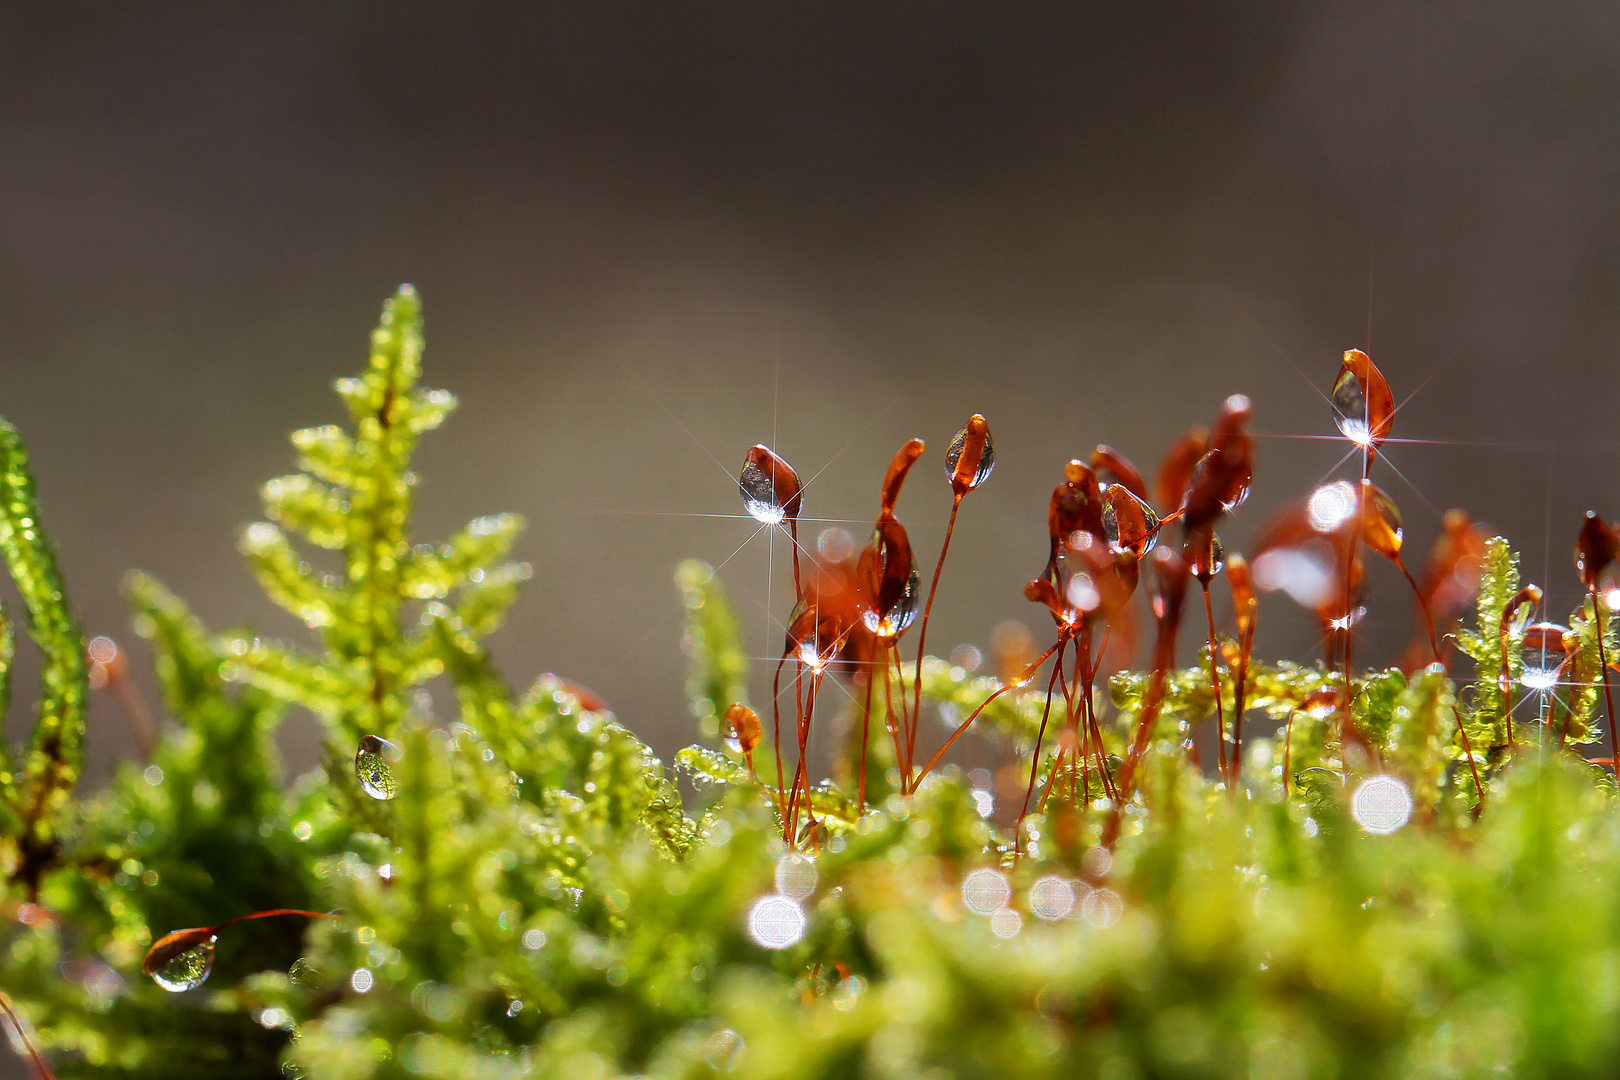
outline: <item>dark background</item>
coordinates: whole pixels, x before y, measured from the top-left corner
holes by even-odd
[[[257,485],[291,468],[288,431],[342,418],[329,381],[359,370],[381,299],[402,280],[422,289],[428,316],[427,383],[458,393],[463,407],[421,450],[419,534],[437,539],[474,514],[515,510],[531,521],[518,551],[537,571],[494,649],[515,683],[552,670],[593,687],[664,753],[689,741],[671,570],[686,555],[721,562],[750,534],[732,479],[749,444],[771,440],[808,477],[807,514],[869,523],[888,456],[912,434],[931,445],[899,508],[929,566],[949,507],[939,454],[970,411],[990,417],[1000,466],[965,507],[929,641],[944,652],[1015,616],[1046,633],[1020,589],[1045,559],[1045,502],[1065,460],[1107,440],[1152,468],[1169,440],[1236,390],[1253,396],[1260,438],[1255,497],[1224,533],[1238,547],[1272,508],[1305,492],[1341,455],[1342,443],[1284,438],[1334,432],[1324,398],[1345,347],[1366,346],[1404,399],[1395,435],[1434,442],[1393,445],[1377,476],[1402,506],[1419,563],[1447,506],[1462,506],[1512,535],[1561,616],[1577,591],[1569,551],[1583,509],[1615,514],[1620,142],[1620,9],[1601,3],[891,3],[146,5],[12,2],[0,5],[0,409],[31,441],[46,513],[88,630],[134,644],[118,581],[128,567],[153,571],[220,628],[248,619],[270,634],[303,634],[259,595],[233,548],[237,529],[257,516]],[[724,566],[757,654],[775,652],[789,601],[782,572],[767,605],[764,535]],[[1389,659],[1412,625],[1401,579],[1377,566],[1362,656]],[[1263,651],[1305,659],[1318,649],[1312,621],[1276,597],[1262,605]],[[132,747],[120,711],[102,699],[91,714],[89,779]],[[302,718],[283,737],[296,762],[313,760],[315,729]],[[5,731],[21,739],[31,697],[25,675]]]

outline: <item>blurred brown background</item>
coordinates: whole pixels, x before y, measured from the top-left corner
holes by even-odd
[[[684,556],[723,561],[749,534],[732,480],[748,444],[771,440],[813,483],[806,514],[869,522],[888,455],[912,434],[931,445],[899,508],[930,565],[948,506],[939,453],[970,411],[990,417],[1000,466],[965,508],[929,640],[943,652],[1012,616],[1046,630],[1019,590],[1045,559],[1045,502],[1063,461],[1107,440],[1151,467],[1175,434],[1239,389],[1253,396],[1261,439],[1255,499],[1224,532],[1238,547],[1270,509],[1318,480],[1342,445],[1280,436],[1333,432],[1324,399],[1343,348],[1365,345],[1404,399],[1395,435],[1437,441],[1390,448],[1410,485],[1382,469],[1421,560],[1445,507],[1462,506],[1514,536],[1561,614],[1575,599],[1569,549],[1584,508],[1619,513],[1616,354],[1620,276],[1620,8],[1596,3],[814,3],[158,5],[12,1],[0,6],[0,409],[31,440],[46,511],[88,630],[133,642],[117,583],[132,566],[155,572],[219,628],[247,619],[272,634],[302,634],[258,594],[233,549],[262,481],[290,469],[289,430],[341,418],[329,381],[358,370],[381,299],[402,280],[423,290],[429,321],[428,383],[458,393],[462,410],[421,451],[420,534],[435,539],[474,514],[513,509],[532,522],[519,550],[537,573],[494,648],[514,682],[551,669],[595,688],[664,752],[689,741],[671,569]],[[785,577],[767,606],[764,535],[725,565],[757,653],[779,648]],[[1411,627],[1403,583],[1378,567],[1363,656],[1388,659]],[[1277,597],[1262,605],[1262,650],[1308,659],[1317,650],[1311,622]],[[91,719],[91,777],[131,746],[119,711],[99,700]],[[299,762],[312,760],[314,729],[300,720],[283,739]],[[29,722],[26,676],[5,729],[16,740]]]

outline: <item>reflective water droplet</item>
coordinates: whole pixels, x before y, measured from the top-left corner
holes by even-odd
[[[761,722],[754,710],[741,703],[734,703],[726,710],[725,717],[731,731],[731,739],[735,744],[736,751],[750,755],[758,744],[762,736]]]
[[[1207,537],[1207,542],[1196,536],[1189,538],[1185,555],[1189,560],[1191,571],[1201,584],[1206,586],[1225,569],[1225,553],[1223,544],[1217,535],[1210,533]]]
[[[913,567],[904,590],[894,606],[872,629],[881,636],[889,638],[897,637],[912,625],[920,611],[922,599],[919,572]]]
[[[959,431],[946,451],[945,460],[946,474],[957,494],[964,494],[982,484],[990,475],[994,467],[993,443],[987,422],[982,415],[974,414],[963,429]]]
[[[1563,667],[1569,654],[1566,639],[1568,629],[1558,624],[1547,622],[1539,622],[1524,628],[1521,651],[1524,666],[1520,682],[1527,688],[1535,690],[1549,690],[1559,682]]]
[[[205,982],[210,975],[214,956],[216,938],[212,928],[193,928],[175,931],[162,937],[150,947],[143,961],[143,971],[165,990],[178,993],[193,989]]]
[[[1122,483],[1109,484],[1101,490],[1104,502],[1102,521],[1108,543],[1116,549],[1128,551],[1140,558],[1152,549],[1157,542],[1160,519],[1150,506],[1134,494]]]
[[[1332,392],[1331,402],[1335,412],[1335,422],[1344,436],[1360,445],[1366,445],[1370,440],[1370,433],[1367,422],[1367,408],[1365,395],[1360,380],[1348,369],[1341,370]]]
[[[797,519],[801,509],[800,483],[797,474],[785,460],[763,445],[757,445],[748,451],[743,469],[739,477],[739,486],[745,509],[757,520],[768,525],[779,525],[786,519]]]
[[[1402,518],[1397,506],[1389,495],[1365,479],[1361,488],[1362,534],[1363,539],[1371,549],[1392,560],[1398,559],[1403,540]]]
[[[398,794],[398,785],[390,763],[399,761],[403,754],[398,746],[376,735],[365,735],[360,740],[355,759],[356,776],[363,791],[372,798],[385,801],[393,799]]]
[[[1335,414],[1335,422],[1344,436],[1358,446],[1376,450],[1388,436],[1394,414],[1394,401],[1386,380],[1363,351],[1354,349],[1344,352],[1341,368],[1333,388],[1331,399]]]

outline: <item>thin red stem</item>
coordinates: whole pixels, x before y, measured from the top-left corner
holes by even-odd
[[[957,492],[954,496],[946,531],[934,573],[919,630],[914,688],[914,699],[911,726],[908,736],[908,748],[903,787],[915,792],[915,783],[909,780],[911,765],[915,752],[915,741],[920,721],[922,664],[925,653],[926,636],[934,600],[961,503],[965,493]]]
[[[1028,812],[1029,805],[1038,771],[1039,755],[1049,718],[1054,688],[1061,670],[1062,652],[1061,647],[1046,693],[1041,722],[1032,758],[1030,776],[1025,797],[1015,827],[1015,854],[1021,850],[1021,825]]]
[[[1052,646],[1035,661],[1027,667],[1018,679],[997,689],[968,716],[930,760],[918,776],[910,789],[914,791],[939,762],[949,749],[989,704],[1010,690],[1023,686],[1058,649],[1066,638],[1060,635],[1059,643]]]
[[[15,1011],[9,999],[4,993],[0,993],[0,1011],[3,1011],[15,1030],[41,1080],[55,1080],[55,1076],[29,1037],[21,1019]]]

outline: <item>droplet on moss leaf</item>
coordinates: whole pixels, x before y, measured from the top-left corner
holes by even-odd
[[[393,799],[397,795],[398,785],[390,764],[401,759],[403,753],[398,746],[376,735],[365,735],[360,740],[355,759],[356,776],[363,791],[373,798],[384,801]]]

